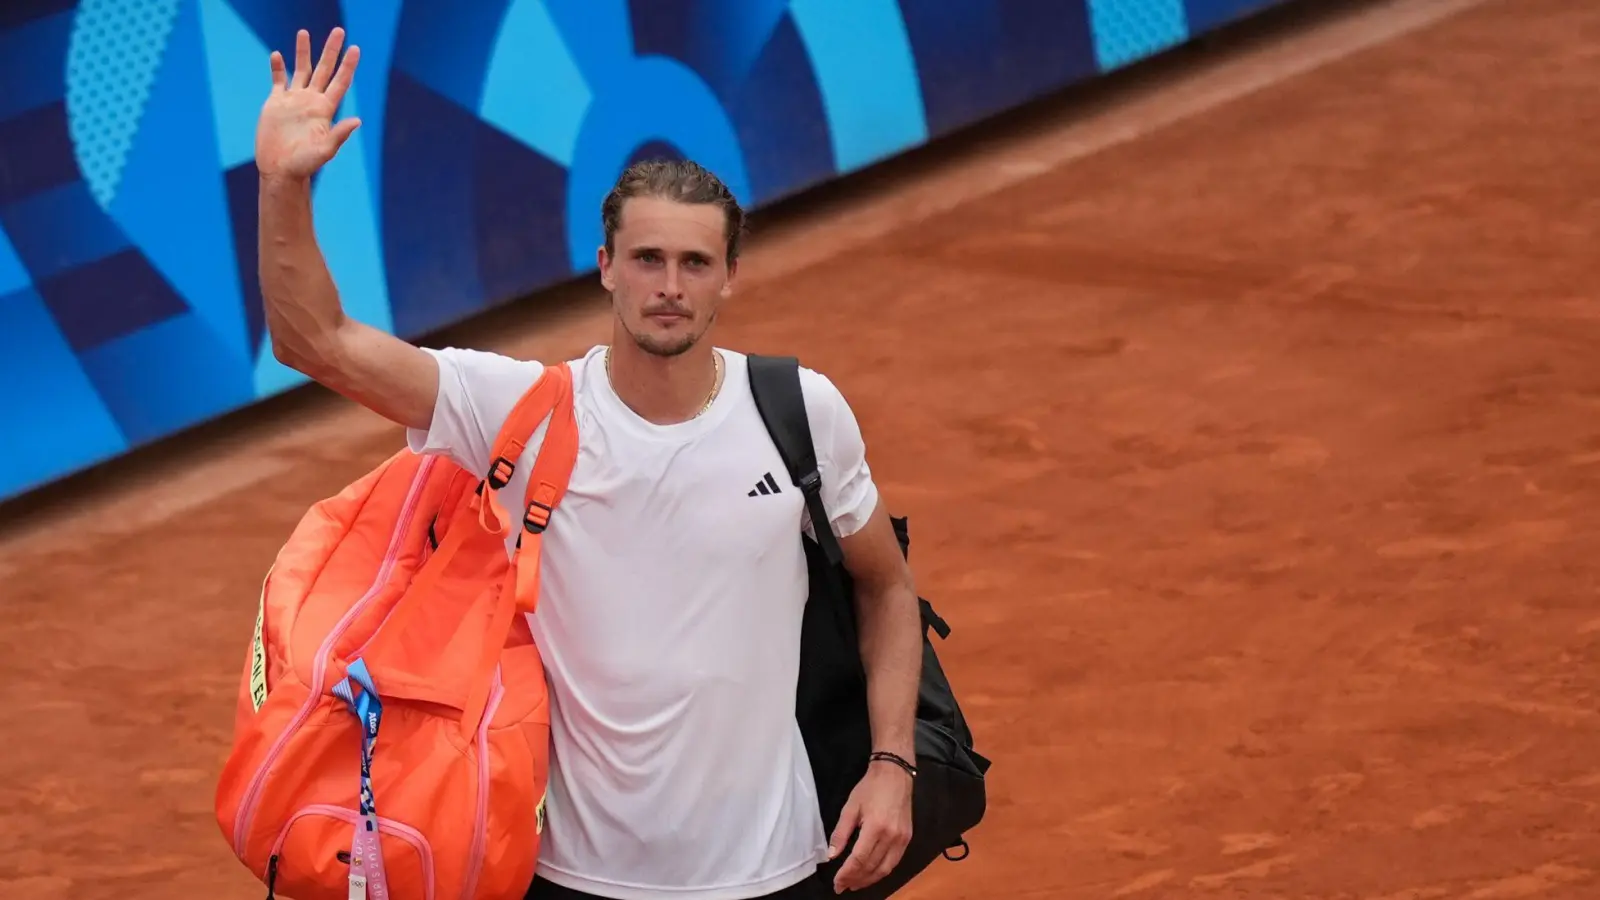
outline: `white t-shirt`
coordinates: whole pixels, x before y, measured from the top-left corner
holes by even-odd
[[[683,423],[662,427],[643,420],[617,397],[604,370],[603,346],[571,362],[580,450],[571,483],[543,539],[542,592],[530,625],[545,663],[551,695],[552,759],[539,873],[552,882],[601,897],[691,900],[739,900],[775,892],[806,878],[827,855],[809,764],[794,713],[801,621],[809,583],[799,532],[810,528],[800,492],[792,484],[753,403],[744,355],[723,349],[725,385],[705,414]],[[475,473],[484,472],[503,419],[541,372],[543,365],[477,350],[432,351],[441,365],[439,394],[429,432],[408,431],[412,451],[443,454]],[[842,538],[863,526],[878,501],[857,421],[838,389],[822,374],[801,368],[802,383],[832,526]],[[515,522],[544,427],[540,427],[502,495]]]

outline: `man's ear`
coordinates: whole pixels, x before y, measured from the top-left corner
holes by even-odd
[[[734,283],[738,270],[738,261],[734,260],[728,264],[728,277],[724,284],[720,290],[720,294],[724,299],[730,296],[733,290]]]
[[[597,267],[599,271],[601,283],[607,291],[615,290],[614,279],[611,272],[610,258],[604,244],[597,249]]]

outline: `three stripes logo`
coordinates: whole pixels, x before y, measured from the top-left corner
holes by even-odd
[[[781,489],[770,472],[764,474],[764,476],[748,494],[751,497],[771,495],[781,493]]]

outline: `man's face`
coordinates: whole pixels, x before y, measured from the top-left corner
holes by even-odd
[[[602,284],[612,293],[614,308],[619,321],[639,347],[658,356],[675,356],[694,346],[712,325],[722,301],[730,294],[733,272],[726,263],[725,214],[713,204],[685,204],[662,198],[645,196],[628,199],[623,205],[611,255],[602,246],[598,255]]]

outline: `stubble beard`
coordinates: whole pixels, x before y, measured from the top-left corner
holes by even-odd
[[[652,335],[637,333],[629,330],[630,335],[637,347],[651,355],[662,358],[672,358],[682,355],[697,345],[706,335],[716,320],[716,313],[712,312],[705,327],[698,332],[664,340]]]

